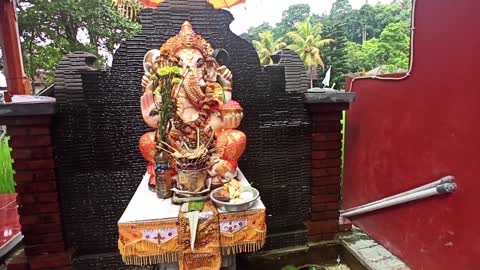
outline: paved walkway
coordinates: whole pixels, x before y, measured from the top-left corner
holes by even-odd
[[[382,246],[372,239],[365,233],[359,229],[354,227],[351,234],[350,233],[340,238],[340,240],[344,245],[367,269],[376,270],[409,270],[411,269],[398,258]]]

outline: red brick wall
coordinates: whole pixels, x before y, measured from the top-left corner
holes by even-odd
[[[51,139],[50,128],[52,118],[51,114],[41,116],[18,116],[0,117],[0,125],[7,125],[7,133],[11,138],[10,143],[14,164],[17,199],[22,234],[24,235],[24,250],[26,259],[18,258],[14,259],[8,267],[9,270],[20,269],[69,269],[71,265],[71,253],[67,250],[64,240],[56,182],[55,163]]]
[[[342,127],[341,123],[342,115],[342,111],[348,109],[348,104],[344,103],[321,103],[308,106],[312,114],[312,150],[311,161],[312,172],[311,183],[311,215],[310,220],[306,223],[309,241],[331,240],[335,238],[337,232],[349,228],[339,223],[339,214],[341,194],[342,138]]]

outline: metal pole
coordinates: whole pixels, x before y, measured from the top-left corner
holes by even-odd
[[[361,208],[380,203],[400,197],[420,191],[434,187],[435,187],[441,184],[448,183],[453,183],[455,179],[453,176],[446,176],[427,184],[421,186],[404,192],[375,201],[362,205],[348,209],[344,210],[340,210],[340,213],[343,213],[355,210]]]
[[[372,204],[365,206],[358,207],[354,210],[345,211],[339,216],[345,217],[349,217],[362,214],[373,211],[404,203],[425,198],[436,195],[440,194],[451,193],[456,190],[456,183],[445,183],[434,187],[419,191],[399,197],[378,203]]]
[[[31,85],[30,81],[26,76],[23,69],[22,55],[21,50],[15,6],[16,0],[0,0],[0,40],[3,54],[4,67],[8,93],[4,96],[7,102],[11,101],[11,97],[16,94],[31,94]]]

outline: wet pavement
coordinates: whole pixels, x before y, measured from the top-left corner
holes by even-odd
[[[368,270],[411,270],[408,266],[397,257],[390,252],[371,238],[364,232],[358,228],[354,227],[352,231],[339,239],[349,252],[359,260]]]

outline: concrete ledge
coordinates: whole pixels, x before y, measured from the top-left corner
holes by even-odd
[[[0,246],[0,258],[2,258],[8,253],[12,250],[22,241],[23,237],[23,235],[19,232],[12,238],[2,246]]]
[[[51,115],[55,113],[55,103],[10,103],[6,104],[0,104],[0,117],[8,116],[7,117],[13,116],[46,115]]]
[[[355,99],[356,93],[349,92],[327,91],[325,92],[308,92],[304,94],[304,102],[308,104],[331,103],[352,103]]]
[[[365,233],[358,228],[354,227],[353,232],[341,237],[340,236],[340,241],[348,251],[360,261],[363,265],[363,266],[369,270],[389,269],[402,270],[410,270],[410,268],[401,260],[371,238]]]

